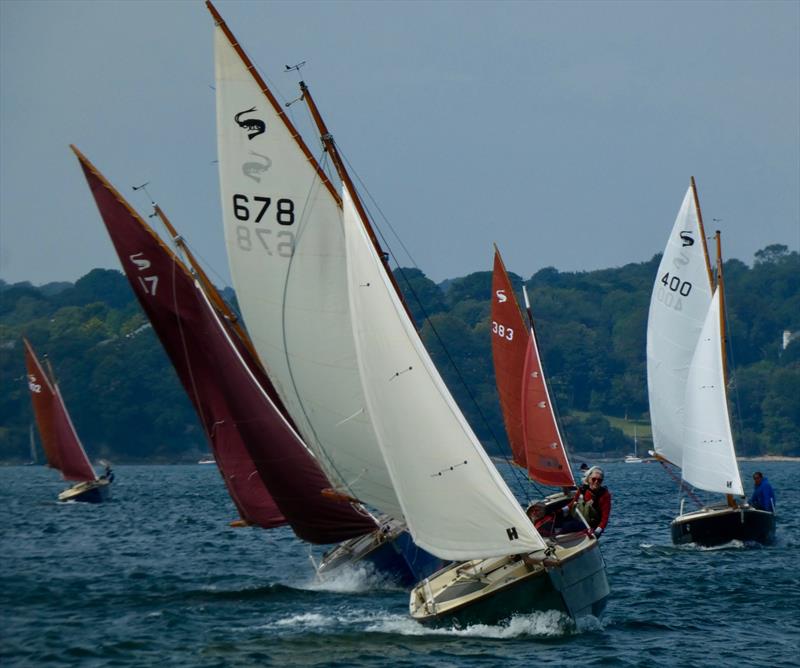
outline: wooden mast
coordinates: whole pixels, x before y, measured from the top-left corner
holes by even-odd
[[[141,217],[119,193],[116,189],[81,151],[75,145],[70,145],[71,149],[82,164],[88,168],[126,209],[133,218],[149,233],[164,251],[166,255],[184,271],[198,279],[204,292],[215,306],[225,320],[229,322],[244,345],[253,356],[254,362],[259,360],[252,343],[249,337],[240,324],[237,317],[220,296],[218,292],[186,246],[182,238],[157,204],[153,204],[156,213],[165,226],[175,242],[185,254],[191,264],[193,271],[191,272],[169,246],[165,244],[161,238]]]
[[[720,335],[722,365],[723,385],[722,389],[725,400],[725,404],[727,407],[727,391],[728,375],[726,351],[726,340],[725,301],[723,271],[723,265],[721,251],[721,234],[719,230],[715,231],[716,250],[716,260],[717,284],[716,288],[719,295],[720,325],[719,337]],[[730,507],[738,507],[733,495],[727,493],[726,498],[727,502]]]
[[[238,317],[221,296],[185,243],[183,237],[179,235],[159,205],[154,203],[154,211],[167,229],[174,242],[183,253],[191,266],[191,270],[200,284],[202,289],[217,310],[230,324],[255,361],[260,360],[249,336],[242,326]]]
[[[303,99],[307,104],[318,130],[325,149],[329,154],[340,179],[349,192],[366,231],[378,256],[381,260],[385,270],[410,320],[414,324],[414,319],[400,289],[395,277],[388,264],[388,255],[381,247],[359,195],[339,153],[332,135],[329,131],[315,103],[305,82],[299,81]]]
[[[706,238],[700,205],[694,176],[690,176],[690,186],[692,191],[698,223],[701,235],[701,239],[709,283],[709,285],[713,291],[714,286]]]

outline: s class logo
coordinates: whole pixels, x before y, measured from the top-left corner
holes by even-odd
[[[504,289],[503,291],[502,289],[496,291],[496,295],[499,303],[505,303],[507,300],[507,296]]]
[[[683,247],[691,246],[694,244],[694,240],[692,236],[692,233],[687,231],[682,231],[679,235],[683,243],[682,244]]]

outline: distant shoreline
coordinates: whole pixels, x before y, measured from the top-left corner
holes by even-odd
[[[742,457],[736,458],[740,461],[764,461],[768,462],[773,461],[800,461],[800,457],[779,455],[762,455],[764,456],[748,457]]]

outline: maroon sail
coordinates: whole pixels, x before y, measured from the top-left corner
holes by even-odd
[[[64,479],[79,482],[95,481],[97,478],[74,428],[56,383],[49,379],[27,339],[23,339],[25,347],[28,386],[30,392],[36,421],[48,465],[60,471]]]
[[[73,146],[128,278],[198,412],[230,492],[245,519],[269,528],[287,520],[299,538],[315,543],[334,543],[370,532],[378,527],[372,517],[354,505],[322,495],[331,485],[293,427],[261,366],[251,355],[247,347],[210,302],[219,296],[207,295],[182,262],[81,153]]]

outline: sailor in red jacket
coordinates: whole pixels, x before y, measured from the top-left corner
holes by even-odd
[[[579,488],[568,508],[574,516],[577,511],[581,514],[588,524],[593,535],[598,538],[605,530],[611,513],[611,492],[603,485],[604,473],[599,467],[593,466],[586,473],[583,484]]]

